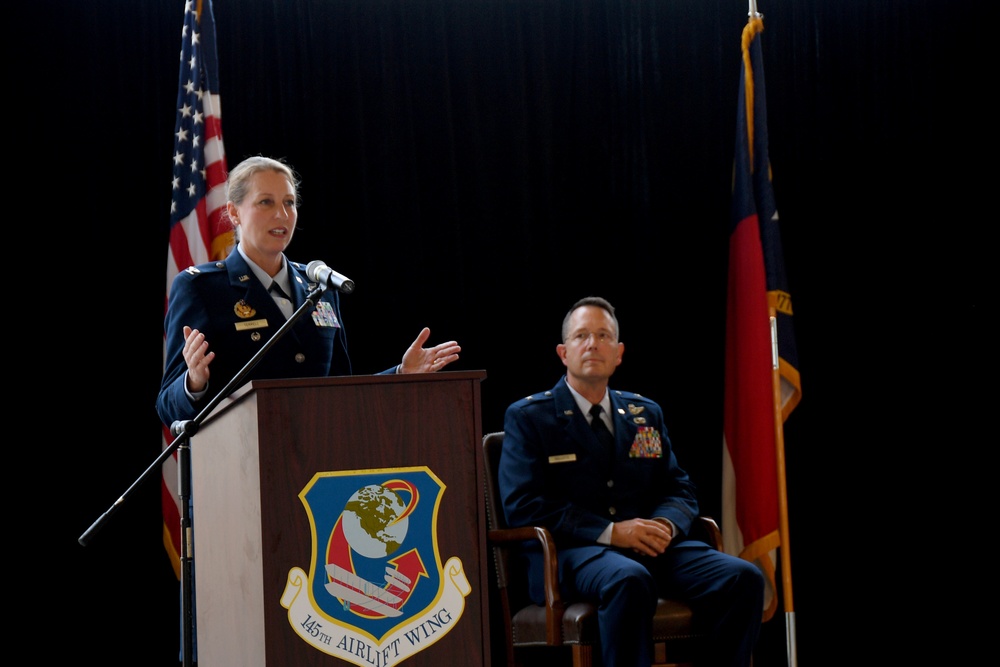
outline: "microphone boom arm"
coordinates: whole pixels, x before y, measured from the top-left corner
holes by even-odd
[[[190,538],[192,520],[190,502],[190,479],[189,440],[198,430],[201,424],[222,401],[234,392],[257,364],[278,340],[290,329],[306,310],[312,307],[327,288],[327,283],[322,283],[308,295],[303,303],[228,383],[198,414],[193,420],[178,421],[171,425],[171,433],[175,437],[153,462],[129,487],[78,539],[79,544],[86,547],[92,537],[122,505],[130,494],[145,480],[162,467],[163,462],[178,449],[178,469],[181,506],[181,543],[179,547],[180,557],[182,594],[181,598],[182,634],[182,667],[193,667],[194,616],[193,563],[193,542]]]

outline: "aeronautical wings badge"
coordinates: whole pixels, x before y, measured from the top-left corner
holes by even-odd
[[[288,611],[288,621],[299,637],[318,650],[361,667],[388,667],[399,664],[444,637],[461,618],[471,589],[460,559],[453,557],[442,567],[435,530],[444,484],[426,467],[407,468],[317,473],[299,494],[310,520],[313,548],[308,576],[301,568],[292,567],[280,602]]]

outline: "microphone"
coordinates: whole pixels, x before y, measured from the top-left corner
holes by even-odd
[[[320,260],[314,260],[309,263],[306,268],[306,275],[309,280],[328,286],[345,294],[351,293],[355,288],[355,283],[345,276],[335,271]]]

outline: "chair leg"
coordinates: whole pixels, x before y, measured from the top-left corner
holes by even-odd
[[[691,662],[682,662],[668,661],[667,656],[666,644],[663,642],[655,642],[654,647],[653,662],[651,667],[694,667]]]
[[[593,654],[593,647],[589,645],[577,645],[572,645],[572,657],[573,667],[593,667],[594,663]]]
[[[655,642],[654,645],[654,655],[653,662],[657,665],[666,663],[666,648],[664,642]]]

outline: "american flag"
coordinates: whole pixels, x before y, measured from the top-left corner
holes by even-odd
[[[172,195],[164,306],[165,310],[172,281],[178,272],[192,265],[225,258],[233,241],[232,231],[221,220],[225,210],[227,169],[221,129],[221,118],[214,19],[211,0],[186,0],[184,11],[172,173]],[[162,495],[164,547],[180,580],[180,504],[176,455],[163,463],[161,489]],[[172,441],[168,423],[163,428],[163,448],[168,447]]]
[[[737,117],[729,259],[726,344],[723,466],[723,540],[725,551],[757,564],[766,577],[764,621],[771,619],[777,607],[776,554],[779,546],[785,551],[782,563],[788,563],[787,533],[780,524],[788,522],[784,505],[783,425],[801,397],[796,346],[792,326],[792,299],[786,284],[783,255],[769,159],[763,64],[759,34],[763,31],[763,20],[757,15],[750,19],[742,34],[742,61]],[[786,590],[785,613],[790,612],[790,590]],[[790,567],[782,578],[790,582]]]

